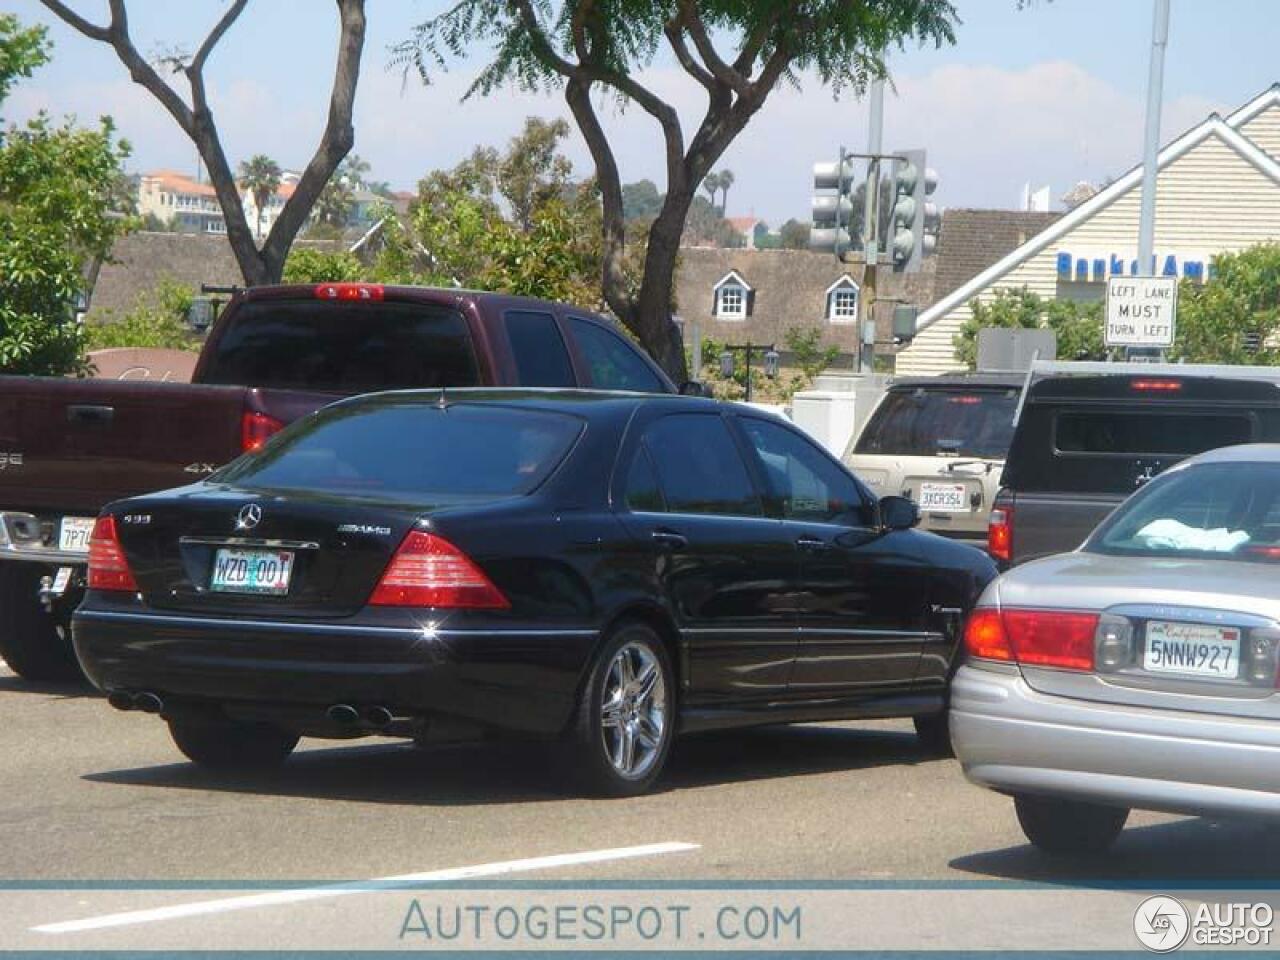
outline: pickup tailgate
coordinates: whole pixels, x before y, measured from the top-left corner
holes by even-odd
[[[239,455],[241,423],[249,392],[246,387],[83,379],[0,377],[0,510],[92,516],[109,500],[187,484]]]

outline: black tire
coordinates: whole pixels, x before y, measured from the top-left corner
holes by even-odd
[[[45,610],[38,597],[41,578],[52,573],[41,565],[21,562],[0,561],[0,648],[0,655],[15,674],[27,680],[41,682],[84,681],[84,676],[72,648],[69,621]]]
[[[566,759],[577,782],[591,794],[616,797],[635,796],[648,791],[661,774],[670,752],[676,721],[674,675],[664,643],[654,630],[640,622],[624,622],[613,632],[594,661],[578,705]],[[650,666],[657,671],[648,698],[643,697],[642,677],[636,675],[632,694],[613,697],[612,692],[620,690],[618,661],[624,648],[634,671],[638,665],[645,674]],[[619,704],[617,725],[607,729],[604,717],[606,693]],[[631,736],[632,773],[622,769],[626,764],[622,737]]]
[[[950,735],[949,710],[944,710],[936,714],[920,715],[912,718],[919,744],[928,755],[941,758],[954,756]]]
[[[262,770],[279,766],[291,753],[299,741],[299,735],[265,723],[247,723],[224,720],[202,720],[168,719],[170,734],[176,746],[191,761],[202,767],[217,770]]]
[[[1104,853],[1117,839],[1129,816],[1129,809],[1099,805],[1083,801],[1028,795],[1019,795],[1014,798],[1018,820],[1025,835],[1039,849],[1049,855],[1083,857]]]

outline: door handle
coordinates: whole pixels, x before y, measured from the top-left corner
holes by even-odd
[[[112,421],[114,414],[114,407],[106,405],[73,404],[66,407],[67,420],[72,423],[95,424],[107,424]]]
[[[802,536],[796,540],[796,546],[803,551],[812,552],[822,552],[830,549],[830,545],[824,540],[820,538],[807,536]]]
[[[674,531],[661,529],[655,530],[651,533],[651,538],[655,544],[665,549],[679,550],[687,547],[688,541],[685,536]]]

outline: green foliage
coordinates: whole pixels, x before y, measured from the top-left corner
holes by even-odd
[[[1108,355],[1103,343],[1101,302],[1085,303],[1063,300],[1046,300],[1024,288],[998,289],[992,302],[970,301],[972,315],[961,327],[954,339],[957,358],[971,369],[976,363],[978,329],[986,327],[1034,329],[1039,328],[1053,329],[1057,338],[1057,357],[1061,360],[1103,360]]]
[[[140,295],[131,309],[119,318],[105,316],[86,324],[87,349],[92,350],[127,347],[198,350],[202,341],[187,325],[186,319],[194,298],[193,290],[168,278],[150,291]]]
[[[1213,259],[1213,279],[1200,285],[1185,279],[1180,283],[1175,344],[1169,354],[1174,361],[1235,364],[1280,364],[1280,245],[1268,242],[1237,253],[1219,255]]]
[[[774,404],[788,404],[794,394],[808,388],[822,371],[830,367],[839,358],[839,347],[823,344],[821,328],[814,327],[791,327],[785,332],[783,350],[790,354],[787,366],[780,369],[777,378],[767,378],[763,369],[763,351],[753,353],[751,375],[753,401]],[[703,368],[698,379],[711,387],[713,393],[718,399],[745,400],[747,375],[743,351],[734,351],[735,365],[732,377],[722,378],[718,361],[726,345],[710,338],[704,338],[702,349]],[[691,365],[691,357],[686,357],[686,365]]]
[[[0,105],[6,99],[13,86],[18,80],[30,77],[35,69],[49,61],[50,44],[47,39],[47,30],[44,26],[24,27],[14,14],[0,14]]]
[[[241,187],[249,191],[253,197],[257,216],[257,233],[261,235],[263,214],[267,205],[280,186],[283,171],[274,160],[263,154],[257,154],[240,164],[238,175]]]
[[[793,218],[785,222],[780,229],[780,246],[784,249],[807,249],[809,243],[810,223],[799,221]]]
[[[372,279],[366,275],[366,269],[358,258],[345,250],[333,251],[310,247],[295,246],[291,251],[285,265],[282,279],[284,283],[352,282]]]
[[[76,301],[84,292],[86,267],[94,258],[106,258],[116,238],[132,225],[132,220],[113,211],[129,145],[116,139],[112,122],[104,117],[97,128],[80,129],[69,121],[57,126],[43,113],[19,129],[10,128],[0,150],[0,372],[55,375],[84,371],[84,334],[74,315]]]
[[[645,179],[632,183],[622,185],[623,216],[626,221],[633,221],[639,219],[651,219],[657,216],[663,204],[664,197],[652,180]]]

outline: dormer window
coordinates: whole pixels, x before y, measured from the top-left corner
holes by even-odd
[[[717,283],[714,289],[713,315],[718,319],[729,320],[743,320],[751,314],[753,305],[754,291],[736,271],[732,271]]]
[[[858,310],[859,286],[846,274],[825,290],[827,307],[826,318],[831,323],[854,323],[857,319]]]

